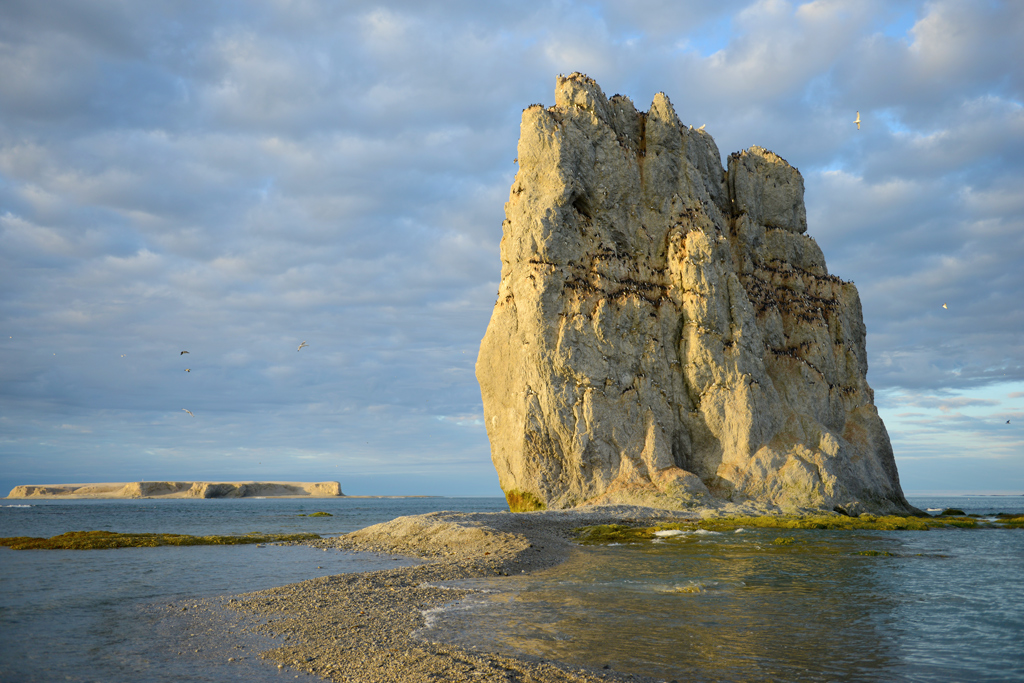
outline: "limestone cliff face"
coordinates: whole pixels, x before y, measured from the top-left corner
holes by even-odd
[[[557,80],[555,107],[532,106],[523,112],[518,150],[519,171],[511,189],[501,243],[502,270],[498,298],[476,363],[495,468],[512,509],[563,508],[589,502],[645,504],[671,508],[755,500],[784,509],[823,508],[850,512],[907,512],[890,444],[866,380],[865,330],[857,288],[828,273],[822,252],[807,232],[802,176],[782,158],[758,146],[730,156],[726,173],[711,135],[681,124],[667,96],[658,93],[647,113],[637,111],[627,97],[606,98],[595,82],[579,73]]]

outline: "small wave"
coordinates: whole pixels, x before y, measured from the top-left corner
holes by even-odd
[[[686,535],[688,532],[680,530],[671,529],[669,530],[661,530],[654,532],[654,536],[661,538],[671,537],[683,535]]]
[[[721,535],[721,532],[714,531],[702,529],[695,530],[693,533],[700,535]]]
[[[742,528],[738,528],[733,532],[736,533],[740,533],[745,531],[746,530]]]
[[[685,583],[659,587],[658,592],[673,594],[691,594],[706,593],[719,588],[721,582],[715,581],[690,581]]]
[[[944,509],[942,508],[926,508],[927,513],[928,512],[940,512]]]
[[[478,610],[489,602],[479,599],[464,599],[421,610],[419,610],[424,620],[424,625],[410,634],[415,638],[426,640],[431,640],[429,633],[438,627],[439,621],[446,620],[459,615]]]
[[[29,508],[34,506],[27,504],[11,504],[9,505],[5,505],[1,507],[12,508]]]
[[[428,589],[430,588],[446,590],[459,590],[472,592],[477,589],[471,589],[464,587],[425,582],[417,586],[418,589]]]
[[[424,626],[413,634],[414,636],[421,632],[432,629],[435,625],[439,616],[445,611],[445,607],[441,606],[420,611],[424,619]]]

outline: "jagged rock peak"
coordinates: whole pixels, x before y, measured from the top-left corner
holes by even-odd
[[[500,482],[513,509],[564,508],[589,503],[628,503],[679,509],[691,506],[729,506],[746,511],[836,509],[848,512],[912,512],[902,494],[889,440],[866,382],[865,333],[857,288],[828,273],[822,252],[807,232],[803,177],[782,158],[757,146],[729,156],[728,171],[710,134],[682,124],[667,96],[659,92],[647,113],[638,111],[626,96],[607,98],[592,78],[578,73],[556,79],[555,107],[531,106],[523,111],[518,152],[519,169],[506,204],[501,245],[502,269],[498,297],[477,361],[487,429]]]
[[[729,191],[735,202],[733,208],[734,213],[746,214],[750,220],[768,227],[783,229],[805,234],[807,227],[806,212],[803,199],[804,191],[803,179],[798,170],[776,154],[754,145],[751,149],[731,154],[729,158],[730,169],[736,168],[729,175]]]

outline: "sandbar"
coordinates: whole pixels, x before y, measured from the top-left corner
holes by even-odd
[[[706,525],[756,522],[751,505],[731,504],[722,506],[675,511],[629,506],[592,506],[559,511],[480,513],[439,512],[402,517],[337,537],[298,542],[329,552],[339,550],[368,551],[417,558],[422,564],[389,570],[328,576],[267,590],[188,603],[192,633],[219,633],[220,640],[242,637],[217,625],[245,621],[244,632],[275,645],[255,655],[280,667],[332,681],[389,682],[496,681],[596,683],[600,681],[658,681],[635,673],[606,669],[598,651],[589,667],[500,652],[490,652],[430,641],[417,635],[430,613],[473,592],[440,583],[463,579],[515,575],[546,569],[567,560],[577,547],[576,530],[584,526],[615,525],[646,527],[684,523]],[[931,526],[976,526],[977,520],[965,518],[905,517],[905,525],[892,527],[893,518],[868,516],[852,518],[817,510],[818,517],[805,517],[806,528],[818,528],[823,520],[840,528],[927,528]],[[793,520],[785,517],[766,521],[765,525],[792,528]],[[1018,518],[1003,520],[1009,526],[1017,526]]]
[[[655,681],[635,674],[604,669],[598,652],[591,668],[534,658],[474,650],[429,641],[415,635],[426,623],[426,614],[468,594],[469,590],[440,586],[439,582],[487,576],[507,576],[545,569],[566,560],[573,551],[573,529],[596,524],[654,524],[697,520],[702,516],[698,511],[679,512],[627,506],[602,506],[575,510],[516,513],[468,513],[440,512],[399,518],[335,538],[302,542],[329,552],[337,550],[372,551],[419,558],[424,564],[390,570],[329,576],[262,591],[201,601],[190,601],[188,618],[213,626],[224,623],[225,611],[245,621],[247,633],[274,639],[278,645],[257,655],[283,669],[314,675],[330,681],[359,681],[364,683],[460,681],[509,681],[595,683],[602,681]],[[219,638],[241,637],[220,633]]]

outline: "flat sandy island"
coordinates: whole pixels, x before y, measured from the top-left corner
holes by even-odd
[[[231,498],[254,497],[309,497],[318,498],[343,496],[339,482],[266,482],[248,481],[226,482],[184,481],[144,481],[140,482],[116,482],[73,484],[21,485],[14,487],[6,498],[13,499],[44,498],[77,499],[174,498]]]
[[[677,512],[636,507],[612,506],[579,510],[520,513],[464,513],[444,512],[402,517],[339,537],[305,542],[329,551],[338,549],[372,551],[416,557],[424,561],[422,565],[367,573],[330,576],[253,593],[171,605],[168,613],[189,622],[182,627],[193,634],[220,633],[201,645],[240,657],[242,635],[237,629],[240,616],[246,625],[242,632],[274,639],[275,648],[245,655],[270,660],[282,669],[311,674],[332,681],[386,682],[488,681],[545,683],[549,682],[654,681],[641,676],[605,669],[597,652],[591,669],[544,660],[478,651],[422,640],[415,633],[426,625],[424,614],[467,595],[471,591],[438,586],[438,582],[486,576],[505,576],[547,568],[564,561],[573,550],[573,530],[581,526],[615,523],[649,525],[700,519],[699,511]]]

